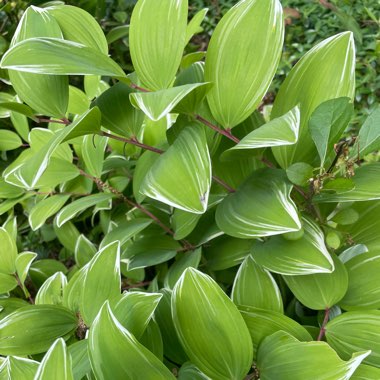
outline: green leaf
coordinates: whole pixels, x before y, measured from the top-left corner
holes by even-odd
[[[10,70],[40,74],[67,75],[100,75],[116,77],[125,77],[123,70],[110,58],[105,54],[84,45],[75,42],[63,40],[55,38],[44,38],[31,38],[16,44],[3,55],[1,62],[1,67]]]
[[[321,162],[321,167],[324,167],[326,159],[330,156],[335,154],[334,149],[334,144],[338,142],[347,126],[353,114],[353,105],[348,97],[339,98],[328,100],[320,104],[311,115],[308,126],[310,133],[318,152]]]
[[[334,193],[326,193],[328,192],[321,193],[313,197],[313,201],[317,203],[345,202],[358,201],[363,201],[380,199],[380,163],[373,163],[361,166],[355,170],[355,176],[351,179],[354,183],[354,187],[350,186],[344,186],[342,191]],[[332,184],[338,180],[328,182]]]
[[[79,380],[85,377],[85,375],[91,372],[91,368],[88,351],[88,339],[83,339],[72,344],[68,346],[68,351],[72,359],[73,376],[75,380]]]
[[[58,212],[63,206],[70,197],[70,195],[62,195],[54,195],[44,199],[38,202],[30,211],[28,219],[31,227],[33,231],[37,230],[45,224],[46,220]]]
[[[172,289],[181,276],[185,269],[190,267],[194,268],[198,268],[198,266],[201,260],[202,248],[198,248],[193,251],[185,253],[176,260],[170,267],[165,277],[164,283],[165,287]]]
[[[89,263],[85,276],[82,292],[82,301],[80,307],[81,314],[84,321],[87,326],[90,326],[101,308],[105,301],[117,296],[120,294],[121,285],[120,270],[120,246],[119,242],[115,242],[108,245],[98,252]]]
[[[20,137],[15,132],[1,129],[0,132],[0,151],[6,151],[13,150],[18,148],[22,145],[22,141]]]
[[[276,282],[268,270],[263,269],[253,260],[252,256],[247,256],[241,265],[235,277],[231,294],[231,298],[236,305],[241,305],[254,307],[283,313],[283,304],[280,291]]]
[[[61,262],[57,260],[53,259],[45,259],[41,260],[38,260],[32,263],[31,268],[30,266],[29,274],[34,284],[39,288],[44,282],[46,280],[51,276],[57,272],[61,271],[62,273],[67,274],[68,271],[65,265]]]
[[[354,372],[363,360],[369,355],[370,351],[363,351],[355,353],[350,360],[346,362],[340,359],[336,352],[332,349],[324,342],[301,342],[287,333],[280,331],[266,338],[259,347],[257,365],[260,372],[260,380],[281,380],[326,379],[349,379]]]
[[[154,319],[150,319],[149,323],[139,341],[161,361],[163,361],[163,345],[162,336],[159,327],[157,323]]]
[[[77,319],[75,315],[67,309],[60,306],[52,305],[35,305],[23,307],[17,310],[0,321],[0,355],[31,355],[47,351],[50,346],[57,338],[62,337],[66,339],[73,333],[77,326]]]
[[[101,202],[107,201],[112,199],[116,195],[109,193],[101,193],[97,194],[88,195],[82,198],[76,200],[72,202],[66,206],[57,214],[56,221],[58,227],[60,227],[78,215],[85,210],[96,205]]]
[[[353,380],[370,380],[374,379],[379,378],[380,374],[380,369],[363,364],[361,364],[354,373],[350,379]]]
[[[108,141],[108,137],[96,136],[92,136],[88,135],[83,137],[83,141],[81,147],[82,158],[86,168],[86,171],[92,176],[96,178],[100,178],[103,172],[104,156]]]
[[[207,86],[207,83],[195,83],[191,84],[187,84],[180,86],[153,92],[134,92],[130,94],[131,104],[140,109],[153,121],[158,121],[172,111],[177,104],[193,91],[203,86]]]
[[[349,278],[348,289],[343,299],[341,300],[340,305],[344,310],[371,310],[380,308],[380,279],[377,274],[380,269],[380,256],[377,250],[374,252],[365,252],[357,256],[352,258],[345,263]]]
[[[215,83],[207,96],[211,111],[216,121],[226,128],[232,128],[244,120],[256,109],[266,92],[275,74],[282,50],[284,31],[282,8],[280,2],[276,0],[267,0],[261,1],[250,0],[240,2],[228,11],[219,23],[212,35],[206,57],[205,72],[205,81]],[[250,38],[241,38],[248,35]]]
[[[152,219],[142,218],[138,218],[129,220],[122,222],[116,227],[106,234],[100,244],[100,249],[112,242],[119,241],[121,246],[122,246],[129,240],[137,234],[142,231],[146,228],[152,223]]]
[[[304,162],[312,165],[317,161],[318,153],[308,129],[309,119],[316,108],[322,103],[328,100],[343,97],[353,99],[355,87],[355,50],[353,37],[351,32],[344,32],[331,37],[319,43],[300,59],[288,75],[280,88],[275,100],[271,114],[271,118],[275,118],[283,114],[299,104],[301,116],[300,131],[298,142],[294,145],[279,147],[274,150],[274,156],[281,167],[286,168],[296,162]]]
[[[72,371],[71,361],[71,357],[68,353],[65,342],[62,338],[58,338],[53,344],[47,352],[43,358],[40,364],[36,374],[34,380],[49,380],[54,378],[56,380],[72,380],[74,379]]]
[[[109,379],[122,380],[126,379],[135,380],[145,379],[164,380],[176,379],[160,360],[137,341],[135,337],[119,323],[110,308],[107,301],[101,309],[90,329],[89,336],[89,354],[92,368],[97,379],[102,380],[107,380]],[[127,352],[128,355],[119,356],[123,352]]]
[[[144,113],[132,106],[129,100],[129,96],[133,91],[130,87],[123,83],[119,82],[103,93],[96,99],[95,103],[100,109],[102,116],[102,125],[113,132],[129,138],[134,137],[141,139],[142,131],[142,127],[144,119]]]
[[[47,144],[33,154],[21,165],[15,169],[17,176],[22,182],[25,187],[30,188],[34,188],[47,169],[52,156],[62,143],[76,137],[91,133],[96,133],[100,128],[100,111],[95,107],[84,114],[71,124],[53,135]],[[7,179],[6,174],[5,177]]]
[[[297,211],[296,206],[290,197],[292,186],[286,179],[285,171],[274,169],[262,169],[254,172],[238,189],[235,193],[231,194],[222,201],[218,206],[216,212],[216,222],[219,228],[224,232],[229,235],[240,238],[251,238],[275,235],[293,231],[297,231],[301,228],[301,224]]]
[[[208,199],[211,182],[211,163],[205,135],[201,127],[196,128],[190,127],[183,130],[180,135],[164,154],[159,157],[145,177],[141,186],[140,192],[154,199],[183,210],[199,214],[204,213],[207,208]]]
[[[353,353],[359,350],[372,350],[371,354],[362,362],[380,368],[380,310],[372,310],[370,311],[353,311],[347,312],[339,316],[328,322],[325,328],[327,341],[330,346],[344,359],[348,359]]]
[[[182,346],[192,362],[209,377],[222,380],[241,379],[247,374],[252,362],[252,345],[248,330],[237,308],[212,278],[193,268],[187,268],[174,288],[172,300],[172,314],[175,327]]]
[[[88,270],[89,264],[86,265],[79,270],[73,274],[68,283],[63,290],[63,297],[62,301],[64,306],[76,313],[78,313],[80,308],[83,302],[82,296],[83,292],[83,287],[86,276]]]
[[[187,26],[186,33],[186,41],[185,45],[187,45],[195,34],[202,33],[203,29],[201,25],[208,11],[208,8],[203,8],[194,15],[190,21]]]
[[[85,93],[76,87],[72,86],[69,86],[69,102],[67,112],[73,114],[80,115],[86,112],[90,107],[90,101]]]
[[[76,242],[79,237],[80,234],[78,230],[75,225],[71,222],[67,222],[59,227],[57,225],[55,220],[53,224],[55,234],[56,234],[59,241],[66,249],[71,252],[75,252],[75,248]]]
[[[8,274],[0,273],[0,294],[4,294],[9,292],[14,289],[18,286],[18,283],[14,275]]]
[[[305,328],[292,319],[278,312],[271,310],[266,310],[258,308],[245,306],[239,306],[240,312],[247,326],[252,339],[254,354],[254,358],[256,358],[258,348],[264,338],[273,334],[276,332],[281,331],[287,332],[296,338],[301,341],[311,341],[312,337]]]
[[[0,104],[4,103],[6,104],[12,102],[14,99],[14,97],[10,94],[4,92],[0,92]],[[5,109],[1,108],[0,111],[0,118],[6,118],[10,117],[10,113],[8,109]]]
[[[153,266],[165,262],[176,256],[177,251],[181,249],[181,245],[170,237],[168,235],[155,235],[154,238],[148,239],[141,239],[136,241],[126,249],[123,255],[123,261],[127,263],[128,267],[128,270]]]
[[[15,264],[16,268],[17,275],[22,286],[24,286],[24,283],[28,274],[30,267],[32,263],[37,256],[37,254],[32,252],[22,252],[17,256]]]
[[[35,301],[35,305],[42,304],[61,305],[63,302],[63,294],[67,285],[67,279],[65,275],[61,272],[57,272],[47,279],[45,281],[39,289],[36,296]]]
[[[258,242],[253,246],[252,251],[253,258],[258,264],[271,271],[285,275],[305,275],[319,273],[330,273],[334,271],[334,263],[325,245],[323,232],[315,223],[308,219],[303,218],[303,222],[304,234],[299,240],[288,240],[281,236],[276,236],[262,243]]]
[[[1,298],[0,301],[0,307],[1,311],[0,315],[1,319],[12,313],[16,310],[22,307],[29,305],[27,302],[19,298],[7,297],[9,298]]]
[[[106,36],[107,42],[109,45],[116,41],[129,35],[129,25],[121,25],[113,28],[108,32]]]
[[[286,169],[286,173],[289,180],[296,185],[301,186],[305,186],[309,185],[309,182],[312,177],[313,179],[314,173],[314,169],[311,165],[301,162],[297,163],[295,163],[290,166]]]
[[[18,254],[16,243],[8,232],[2,227],[0,227],[0,242],[1,240],[0,249],[0,273],[7,274],[11,274],[15,273],[16,269],[16,261]]]
[[[8,98],[7,97],[8,101],[4,101],[2,95],[0,98],[1,99],[0,104],[0,109],[1,109],[14,112],[28,117],[36,121],[35,112],[30,107],[25,104],[16,102],[13,97]],[[11,117],[11,112],[8,112],[3,114],[5,115],[3,116],[7,115],[7,117]]]
[[[339,302],[344,296],[348,287],[348,278],[347,271],[342,262],[333,253],[332,257],[335,269],[332,273],[320,273],[297,276],[282,276],[285,282],[292,292],[301,303],[311,309],[318,310],[325,310],[326,308],[330,308]]]
[[[160,301],[156,309],[155,314],[155,319],[159,326],[162,336],[163,341],[164,355],[172,361],[179,364],[186,362],[188,358],[182,346],[179,341],[174,325],[171,312],[171,306],[172,290],[165,288],[160,290],[163,296]]]
[[[83,44],[84,45],[92,48],[104,54],[108,54],[108,46],[107,41],[101,28],[95,19],[87,12],[81,8],[67,5],[58,5],[47,8],[48,13],[52,15],[57,21],[65,39]]]
[[[129,36],[130,52],[133,64],[137,74],[143,85],[152,90],[160,90],[170,87],[173,81],[179,67],[186,42],[188,9],[188,0],[178,0],[174,3],[170,0],[165,0],[158,2],[155,0],[139,0],[133,10],[131,18]]]
[[[34,380],[39,364],[38,362],[25,358],[8,356],[6,360],[4,365],[0,369],[0,378],[3,379],[2,374],[6,372],[4,379],[25,380]]]
[[[37,112],[45,115],[58,117],[59,118],[64,117],[67,109],[69,93],[68,78],[64,76],[44,75],[38,75],[31,73],[24,73],[13,71],[9,71],[9,75],[12,85],[20,98]],[[23,14],[11,43],[11,48],[18,43],[31,38],[41,37],[62,38],[62,32],[56,20],[44,9],[31,6]],[[53,94],[59,94],[59,96],[50,96]]]
[[[208,380],[209,378],[198,369],[195,365],[190,362],[185,362],[180,368],[178,374],[178,380]]]
[[[81,267],[85,265],[93,258],[97,251],[95,245],[82,234],[81,234],[77,240],[76,242],[74,255],[75,257],[75,261],[78,266]],[[100,248],[102,248],[101,245]]]
[[[204,255],[207,261],[207,267],[213,271],[217,271],[227,269],[238,265],[249,255],[251,248],[252,244],[252,240],[234,238],[224,235],[214,240],[212,246],[204,248]]]
[[[132,292],[125,292],[117,297],[112,299],[110,302],[113,313],[120,324],[132,334],[136,339],[140,339],[148,325],[161,298],[162,298],[162,294],[158,293],[146,293],[134,291]]]
[[[299,121],[300,117],[299,108],[295,107],[284,115],[273,120],[254,130],[243,138],[238,144],[226,151],[229,152],[236,150],[253,149],[295,144],[298,139]]]
[[[193,231],[197,224],[201,216],[201,215],[188,212],[179,209],[175,209],[171,220],[172,226],[175,233],[174,238],[177,240],[181,240],[187,236]]]
[[[358,155],[361,159],[366,155],[375,151],[380,148],[380,130],[379,126],[380,122],[380,106],[377,106],[371,113],[367,118],[364,123],[360,129],[357,139],[350,153],[350,158],[356,158]]]

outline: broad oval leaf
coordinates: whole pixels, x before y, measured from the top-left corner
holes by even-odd
[[[118,241],[111,243],[99,251],[92,259],[88,265],[83,283],[80,308],[81,314],[86,325],[88,326],[92,323],[105,301],[113,298],[119,295],[121,287],[120,266],[120,244]]]
[[[110,380],[108,379],[123,380],[127,379],[134,380],[146,379],[163,380],[174,380],[175,378],[162,362],[153,354],[138,342],[134,336],[119,323],[110,308],[107,301],[101,309],[90,329],[89,336],[89,354],[92,368],[97,379],[102,380]],[[127,353],[127,355],[120,356],[121,353]]]
[[[8,356],[3,366],[0,366],[0,379],[9,380],[7,379],[22,380],[34,380],[39,364],[37,361],[25,358],[13,356]],[[5,377],[1,376],[5,375]]]
[[[350,379],[351,380],[371,380],[375,379],[380,378],[380,369],[370,366],[363,364],[361,364],[354,373]]]
[[[255,261],[268,270],[285,275],[303,275],[319,273],[331,273],[334,269],[334,263],[325,245],[323,232],[315,223],[308,219],[303,218],[303,227],[305,232],[301,238],[297,240],[288,240],[281,236],[276,236],[264,242],[257,242],[252,248],[252,254]]]
[[[219,228],[227,234],[236,237],[245,239],[275,235],[300,230],[301,226],[296,206],[290,197],[290,193],[293,187],[287,180],[286,174],[282,170],[276,169],[262,169],[254,172],[239,188],[235,193],[231,194],[222,201],[218,206],[216,212],[216,222]]]
[[[129,96],[133,91],[130,87],[123,83],[119,82],[103,93],[96,99],[95,103],[100,109],[102,116],[102,125],[113,132],[130,138],[135,137],[140,140],[143,132],[142,128],[144,119],[144,113],[132,106],[129,100]]]
[[[353,353],[359,350],[371,350],[371,354],[362,362],[380,368],[380,310],[373,310],[371,311],[353,311],[347,312],[339,316],[328,322],[325,328],[327,341],[332,348],[344,359],[348,359]]]
[[[95,19],[87,12],[81,8],[67,5],[59,5],[46,8],[50,15],[51,14],[58,23],[65,39],[83,44],[84,45],[98,50],[104,54],[108,54],[108,43],[100,26]]]
[[[133,64],[139,78],[145,86],[152,90],[158,90],[168,88],[172,83],[179,67],[182,57],[183,51],[186,41],[187,20],[188,12],[188,0],[162,0],[158,2],[155,0],[139,0],[133,10],[130,23],[129,37],[130,51]]]
[[[18,148],[22,145],[22,141],[18,134],[12,131],[0,129],[0,151],[8,151],[13,150]]]
[[[39,75],[32,73],[24,73],[13,71],[9,71],[9,76],[13,87],[20,98],[37,112],[46,115],[60,118],[65,116],[68,104],[69,93],[68,78],[64,76],[44,75]],[[20,42],[30,38],[43,37],[62,38],[62,32],[57,22],[49,13],[46,9],[31,6],[24,13],[19,23],[11,43],[11,47]],[[51,96],[51,94],[59,94],[59,96]]]
[[[222,380],[241,379],[245,376],[251,365],[253,353],[249,332],[237,308],[212,278],[193,268],[187,268],[174,288],[172,300],[172,314],[175,327],[182,346],[192,362],[209,377]],[[194,331],[199,332],[194,335]]]
[[[18,309],[0,321],[0,355],[30,355],[45,352],[57,338],[62,337],[66,339],[74,332],[77,326],[77,319],[74,313],[63,307],[54,305],[35,305],[28,306]]]
[[[282,8],[279,0],[249,0],[240,2],[230,9],[218,24],[212,35],[206,57],[205,72],[205,81],[215,83],[207,96],[212,113],[217,122],[226,128],[232,128],[244,120],[256,109],[266,92],[275,74],[282,50],[284,31]]]
[[[8,274],[0,273],[0,294],[4,294],[9,292],[14,289],[19,285],[15,276],[11,274]]]
[[[273,148],[274,156],[281,167],[286,168],[296,162],[304,162],[312,164],[316,161],[317,151],[308,129],[309,119],[316,108],[326,100],[342,97],[353,98],[355,87],[355,50],[352,32],[344,32],[322,41],[313,48],[298,62],[287,76],[280,88],[272,109],[271,118],[275,118],[282,115],[298,104],[300,108],[301,117],[299,141],[294,145]]]
[[[164,154],[159,157],[146,175],[141,186],[140,192],[152,198],[167,204],[189,212],[200,214],[206,212],[211,182],[211,163],[205,135],[202,127],[188,127],[182,131],[180,135]]]
[[[46,280],[39,289],[36,296],[35,301],[36,305],[40,304],[44,304],[61,305],[63,302],[63,296],[65,289],[67,285],[67,279],[65,275],[61,272],[57,272]]]
[[[343,299],[341,300],[340,305],[343,309],[348,310],[376,309],[380,308],[380,279],[378,275],[380,268],[380,255],[378,251],[373,252],[365,252],[347,261],[345,264],[348,274],[349,282],[347,291]]]
[[[301,341],[311,341],[312,338],[308,331],[302,326],[292,319],[276,311],[244,306],[239,306],[239,310],[247,326],[252,339],[254,354],[254,358],[256,358],[258,348],[263,339],[271,335],[276,332],[281,331],[287,332],[296,338]]]
[[[103,75],[115,77],[125,77],[123,70],[110,58],[105,54],[84,45],[75,42],[63,40],[55,38],[44,38],[31,38],[16,44],[3,55],[1,62],[1,67],[10,70],[40,74],[71,75]]]
[[[364,359],[369,355],[370,351],[365,351],[354,353],[350,359],[346,362],[340,359],[336,352],[324,342],[301,342],[285,332],[281,331],[266,338],[259,347],[257,365],[260,372],[260,380],[295,380],[314,379],[345,380],[349,379]]]
[[[318,310],[325,310],[326,308],[330,308],[339,302],[344,296],[348,288],[349,281],[346,268],[336,255],[332,254],[331,256],[334,262],[335,270],[331,273],[320,273],[297,276],[283,276],[283,278],[292,292],[301,303],[311,309]]]
[[[113,312],[120,324],[138,339],[140,339],[148,325],[161,298],[162,298],[162,294],[158,293],[146,293],[134,291],[132,292],[126,292],[115,298],[110,301],[110,305]]]
[[[58,380],[74,380],[72,369],[72,362],[71,357],[68,353],[65,342],[62,338],[58,338],[53,344],[47,352],[41,362],[38,369],[36,374],[34,380],[49,380],[53,379]]]
[[[278,286],[272,275],[266,270],[262,268],[253,260],[252,256],[247,256],[241,265],[236,275],[233,285],[231,296],[233,302],[237,305],[249,306],[283,313],[283,304],[281,294]]]
[[[21,285],[24,287],[24,283],[28,274],[31,265],[34,260],[37,256],[37,253],[30,252],[26,251],[28,252],[23,252],[18,255],[15,263],[16,265],[16,269],[17,275]]]

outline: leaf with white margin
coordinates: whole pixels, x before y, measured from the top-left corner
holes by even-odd
[[[120,263],[120,243],[117,241],[108,245],[98,252],[91,260],[86,267],[81,298],[80,311],[83,319],[86,325],[90,326],[105,301],[118,296],[121,290]]]
[[[39,364],[37,361],[15,356],[8,356],[5,361],[3,365],[0,369],[0,379],[5,380],[11,379],[18,380],[34,380]]]
[[[63,302],[63,296],[65,289],[67,285],[67,279],[65,275],[61,272],[57,272],[51,276],[47,279],[45,281],[39,289],[35,298],[35,304],[46,304],[61,305]]]
[[[254,307],[283,313],[283,304],[280,290],[275,280],[270,272],[260,267],[253,259],[251,255],[248,255],[244,260],[236,274],[231,294],[231,298],[236,305],[241,305]]]
[[[25,187],[29,189],[34,188],[41,177],[47,168],[51,157],[60,144],[73,138],[92,133],[96,133],[100,128],[100,113],[99,108],[95,107],[82,115],[71,124],[53,135],[49,142],[37,152],[30,157],[27,161],[20,165],[20,167],[16,169],[17,177],[24,183]]]
[[[145,195],[177,208],[194,213],[200,214],[205,212],[207,208],[209,193],[211,185],[211,162],[204,130],[200,127],[188,127],[183,130],[179,136],[166,152],[159,157],[146,175],[141,185],[140,192]]]
[[[173,289],[172,304],[172,318],[180,341],[186,353],[192,362],[204,373],[211,378],[221,380],[242,379],[248,372],[252,363],[253,353],[251,338],[246,325],[236,306],[211,277],[193,268],[187,268]]]
[[[291,145],[296,143],[298,139],[299,126],[300,120],[300,114],[299,107],[297,106],[282,116],[274,119],[256,129],[240,140],[240,142],[227,151],[246,149],[251,149],[287,145]]]
[[[265,338],[261,344],[258,351],[257,364],[261,380],[294,380],[315,379],[338,380],[348,380],[361,363],[370,353],[370,351],[363,351],[354,353],[350,359],[346,362],[342,360],[332,348],[325,342],[301,342],[286,332],[280,331]]]
[[[101,53],[97,50],[75,42],[52,38],[31,38],[20,42],[16,44],[4,54],[0,63],[1,68],[11,70],[41,74],[64,75],[101,75],[115,77],[125,77],[125,74],[118,64],[105,54]]]
[[[293,186],[287,179],[285,172],[279,169],[261,169],[256,171],[238,188],[236,192],[229,195],[219,204],[216,210],[216,222],[219,228],[228,235],[235,237],[249,239],[274,235],[301,230],[301,225],[296,206],[290,197],[290,193]]]
[[[207,96],[211,111],[216,121],[226,128],[233,128],[247,118],[258,106],[266,92],[275,74],[282,51],[284,32],[283,11],[279,0],[246,0],[239,2],[224,15],[212,35],[206,56],[205,71],[205,80],[214,84]]]
[[[16,267],[16,271],[20,282],[24,287],[24,282],[28,274],[29,269],[32,263],[37,256],[37,254],[32,252],[23,252],[18,255],[15,263]]]
[[[202,86],[208,86],[210,83],[194,83],[157,91],[155,92],[134,92],[129,95],[132,105],[140,109],[153,121],[158,121],[172,111],[173,108],[183,99],[194,90]]]
[[[16,262],[18,255],[16,243],[6,229],[0,226],[0,242],[1,240],[0,249],[0,273],[7,274],[11,274],[15,273],[16,269]]]
[[[318,273],[330,273],[334,271],[334,264],[325,244],[324,234],[318,225],[314,222],[306,218],[302,218],[304,234],[300,239],[291,241],[286,239],[281,236],[275,236],[264,242],[256,242],[252,248],[252,255],[257,263],[272,272],[287,275],[304,275]]]
[[[111,310],[108,301],[106,301],[95,319],[89,331],[89,345],[88,347],[90,360],[93,372],[98,380],[107,380],[111,379],[116,380],[139,380],[143,379],[166,380],[173,380],[176,378],[155,355],[138,342],[134,336],[120,324]],[[129,353],[126,355],[119,355],[122,353]]]
[[[325,328],[327,342],[343,359],[347,359],[355,352],[359,350],[371,350],[371,354],[362,362],[371,365],[380,368],[380,310],[364,310],[362,311],[350,311],[342,314],[328,322]]]
[[[62,338],[58,338],[53,344],[47,352],[41,362],[38,369],[36,374],[34,380],[74,380],[72,369],[72,362],[71,357],[68,353],[67,348],[65,342]]]

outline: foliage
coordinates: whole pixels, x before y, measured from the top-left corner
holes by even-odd
[[[109,46],[121,41],[106,36],[94,18],[82,8],[59,4],[27,8],[0,63],[8,90],[0,94],[2,173],[0,181],[0,379],[217,379],[355,379],[380,377],[379,246],[380,169],[377,152],[380,147],[380,109],[377,105],[362,125],[357,137],[344,138],[353,116],[355,53],[353,32],[341,32],[319,42],[300,59],[281,84],[272,109],[265,109],[264,116],[258,109],[279,67],[284,37],[283,10],[279,0],[244,0],[229,10],[217,25],[206,53],[194,53],[190,39],[199,31],[205,12],[201,11],[188,23],[188,1],[161,0],[139,0],[132,13],[128,45],[135,70],[128,75],[118,53],[108,55]],[[91,1],[80,4],[96,15],[103,11]]]

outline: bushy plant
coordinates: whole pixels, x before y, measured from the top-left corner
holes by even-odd
[[[135,72],[128,74],[108,55],[108,42],[96,20],[81,8],[63,5],[27,9],[0,64],[8,73],[10,90],[0,96],[0,116],[11,121],[0,130],[0,147],[4,164],[0,186],[2,224],[0,236],[0,379],[212,379],[216,380],[267,379],[380,379],[380,311],[379,254],[380,166],[376,152],[380,146],[380,107],[376,108],[362,126],[357,137],[342,138],[352,118],[355,89],[355,48],[352,32],[343,32],[321,41],[302,57],[282,83],[268,120],[257,110],[277,70],[283,46],[284,26],[282,6],[278,0],[243,0],[225,14],[213,33],[207,52],[183,53],[193,34],[198,32],[205,12],[201,10],[188,24],[188,1],[138,0],[131,17],[128,43]],[[36,243],[46,247],[57,238],[63,248],[44,258]],[[37,235],[32,250],[30,229]]]

